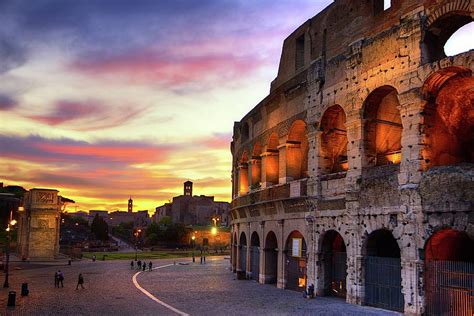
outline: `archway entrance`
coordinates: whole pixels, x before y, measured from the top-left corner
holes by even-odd
[[[425,245],[425,297],[426,315],[474,315],[474,241],[465,233],[451,229],[444,229],[432,235]]]
[[[346,297],[347,260],[346,246],[342,237],[338,232],[331,230],[326,233],[323,240],[322,248],[323,262],[324,262],[323,267],[324,294],[344,298]]]
[[[265,272],[264,270],[265,276],[265,283],[270,284],[277,284],[278,250],[278,244],[276,236],[274,232],[270,231],[266,236],[265,245]]]
[[[298,231],[293,231],[289,236],[286,242],[286,267],[285,271],[286,277],[286,288],[292,290],[298,291],[302,291],[306,290],[307,276],[306,272],[307,270],[306,249],[307,251],[305,240],[302,234]]]
[[[391,232],[387,230],[377,230],[369,235],[366,246],[365,269],[365,304],[386,309],[403,312],[404,308],[404,299],[401,290],[401,268],[400,249]]]
[[[259,276],[260,270],[259,272],[260,258],[260,243],[258,235],[256,232],[253,232],[251,238],[250,260],[251,278],[254,280],[259,281]]]
[[[247,252],[247,239],[245,233],[242,233],[240,237],[240,243],[239,256],[240,260],[239,261],[240,270],[241,276],[240,274],[239,279],[244,279],[246,275]]]

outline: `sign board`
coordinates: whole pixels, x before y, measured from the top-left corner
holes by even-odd
[[[302,238],[292,238],[292,256],[295,257],[301,257],[302,255]]]

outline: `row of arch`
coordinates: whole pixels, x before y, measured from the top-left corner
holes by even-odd
[[[304,236],[299,231],[295,230],[288,235],[283,248],[279,248],[277,237],[273,231],[268,231],[262,244],[258,234],[255,230],[248,241],[245,232],[240,233],[239,238],[235,232],[232,237],[232,264],[235,271],[261,283],[276,283],[283,263],[283,277],[286,281],[285,288],[303,291],[309,286],[307,278],[307,246]],[[362,253],[364,257],[361,274],[364,281],[364,304],[404,312],[404,297],[402,293],[402,274],[401,253],[399,245],[390,231],[386,229],[379,229],[368,235],[363,244]],[[439,304],[440,294],[436,288],[437,284],[431,288],[436,277],[432,263],[454,262],[474,264],[474,241],[466,233],[449,228],[445,228],[436,232],[426,241],[424,249],[425,273],[425,295],[426,305]],[[339,232],[330,229],[321,236],[319,249],[318,260],[320,267],[316,282],[316,294],[325,296],[329,295],[345,298],[347,293],[348,265],[348,258],[346,249],[347,243]],[[260,261],[263,256],[264,263],[260,266]],[[279,255],[284,256],[283,260],[279,260]],[[443,272],[436,270],[436,275]],[[452,281],[458,285],[459,280]],[[384,297],[379,294],[385,292]]]
[[[440,70],[430,76],[425,82],[422,91],[426,104],[422,110],[423,120],[424,147],[423,156],[427,167],[455,164],[465,162],[474,163],[474,94],[471,89],[474,84],[471,70],[461,67],[449,67]],[[251,152],[244,151],[238,160],[238,187],[234,191],[234,196],[246,194],[253,188],[287,182],[308,177],[308,140],[306,123],[302,120],[296,120],[292,124],[286,139],[282,145],[276,131],[268,137],[265,145],[255,143]],[[364,166],[368,167],[389,164],[396,164],[401,161],[402,137],[403,128],[398,93],[394,87],[386,85],[373,90],[365,100],[362,110]],[[319,174],[330,174],[348,170],[349,166],[346,114],[343,108],[336,104],[326,109],[321,118],[319,126],[319,160],[317,168]]]

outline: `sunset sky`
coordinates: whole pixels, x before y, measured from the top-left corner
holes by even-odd
[[[63,195],[76,201],[77,210],[101,209],[110,210],[125,210],[129,196],[133,197],[135,210],[152,210],[182,192],[182,183],[189,178],[195,183],[194,194],[214,195],[218,200],[230,201],[231,155],[229,149],[234,121],[238,121],[269,92],[270,83],[276,76],[283,39],[297,27],[332,2],[312,0],[198,0],[149,1],[113,0],[82,1],[74,0],[52,0],[18,1],[0,0],[0,181],[7,185],[21,185],[28,189],[33,187],[56,188]]]

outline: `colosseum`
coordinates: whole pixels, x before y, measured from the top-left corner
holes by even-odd
[[[473,21],[474,3],[469,0],[393,0],[389,6],[382,0],[335,0],[331,5],[296,29],[284,42],[277,77],[271,82],[270,93],[234,126],[231,148],[233,157],[232,182],[232,267],[238,278],[273,284],[279,288],[306,291],[314,286],[316,296],[338,296],[353,304],[368,305],[415,315],[473,315],[474,306],[474,79],[472,75],[474,50],[447,57],[444,48],[446,42],[457,30]]]

